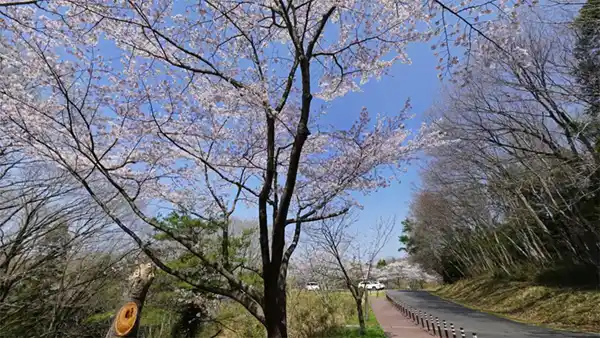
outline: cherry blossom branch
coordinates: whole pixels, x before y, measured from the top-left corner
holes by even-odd
[[[0,3],[0,7],[6,7],[23,5],[27,5],[34,4],[38,3],[39,0],[33,0],[29,1],[20,1],[8,2],[4,2]]]
[[[268,228],[267,211],[267,202],[271,191],[276,169],[274,160],[275,130],[275,123],[273,117],[266,113],[267,135],[267,168],[263,185],[260,193],[258,197],[259,217],[259,237],[263,267],[263,274],[266,275],[270,269],[270,260]]]
[[[248,42],[252,49],[253,60],[255,64],[260,77],[261,81],[265,80],[264,74],[261,63],[256,46],[253,40],[249,34],[240,27],[236,21],[230,17],[228,13],[221,10],[215,5],[210,1],[206,1],[209,5],[222,14],[240,33]]]
[[[310,217],[312,215],[317,212],[317,209],[314,209],[307,213],[297,218],[290,219],[286,220],[286,225],[295,223],[299,222],[303,222],[305,223],[319,221],[338,217],[347,213],[351,209],[348,207],[336,212],[320,216]]]
[[[280,274],[279,278],[283,283],[286,279],[287,275],[287,270],[290,258],[295,250],[299,241],[301,231],[302,221],[297,221],[293,236],[292,242],[288,247],[283,256],[279,274]],[[297,213],[297,219],[302,210],[302,209],[299,209]]]
[[[227,182],[234,185],[239,188],[243,189],[248,192],[255,196],[259,197],[259,193],[255,192],[254,190],[243,184],[234,180],[229,178],[208,161],[202,157],[197,155],[193,152],[183,146],[169,135],[162,127],[156,118],[156,115],[152,106],[150,95],[151,94],[147,93],[147,97],[150,107],[151,113],[153,117],[153,120],[158,129],[160,135],[164,136],[170,143],[187,154],[200,161],[204,165],[209,168],[215,173],[222,179]]]
[[[243,295],[236,291],[232,293],[231,290],[226,291],[197,284],[184,278],[185,281],[200,288],[208,290],[209,288],[216,292],[238,299],[244,305],[261,321],[261,314],[256,311],[262,303],[262,296],[249,286],[233,275],[218,263],[212,262],[193,248],[192,244],[185,239],[162,227],[156,222],[148,217],[139,209],[134,201],[121,185],[114,179],[107,168],[103,165],[93,149],[83,145],[74,131],[71,107],[78,108],[69,98],[69,93],[59,75],[47,61],[42,52],[40,57],[46,60],[46,64],[58,86],[67,100],[66,109],[68,120],[67,124],[54,120],[63,126],[69,132],[71,137],[76,144],[76,150],[98,169],[99,171],[124,199],[135,214],[143,221],[166,234],[171,238],[175,240],[200,259],[203,263],[219,273],[228,280],[230,284],[243,291]],[[52,147],[47,141],[39,139],[36,135],[28,130],[23,130],[30,135],[30,140],[43,146],[50,151],[78,181],[103,210],[126,234],[130,236],[148,257],[158,266],[166,272],[182,278],[180,273],[169,268],[150,250],[149,243],[145,243],[117,217],[100,197],[96,193],[85,178],[71,166],[58,149]],[[90,125],[85,124],[89,136],[91,136]],[[247,303],[247,299],[252,299],[255,303]],[[27,128],[24,124],[20,126]],[[81,115],[82,119],[86,117]]]
[[[499,50],[506,53],[506,50],[495,41],[487,36],[484,32],[479,29],[468,20],[456,11],[452,9],[445,4],[439,0],[432,0],[437,4],[444,10],[448,11],[455,16],[461,21],[467,25],[470,29],[474,31],[479,35],[492,44]]]

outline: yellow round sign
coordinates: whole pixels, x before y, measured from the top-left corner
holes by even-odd
[[[115,331],[118,336],[125,336],[130,333],[134,326],[137,318],[138,310],[137,304],[134,302],[128,302],[122,306],[117,315],[115,319]]]

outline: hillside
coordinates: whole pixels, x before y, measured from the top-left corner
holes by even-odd
[[[489,312],[518,321],[547,326],[558,329],[563,329],[577,331],[600,332],[600,291],[594,290],[581,290],[547,287],[525,282],[503,281],[495,280],[487,276],[473,279],[463,280],[450,285],[442,286],[432,292],[441,297],[481,311]]]

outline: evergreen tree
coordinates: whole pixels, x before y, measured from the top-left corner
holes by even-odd
[[[398,237],[401,246],[398,251],[406,251],[410,255],[417,251],[416,244],[411,235],[414,227],[413,224],[414,223],[411,219],[407,218],[401,222],[402,226],[402,235]]]

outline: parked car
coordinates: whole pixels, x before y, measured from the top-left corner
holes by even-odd
[[[383,283],[370,281],[368,282],[363,282],[365,281],[358,283],[358,287],[367,289],[368,290],[380,290],[385,289],[385,285]]]
[[[306,290],[308,290],[315,291],[320,290],[320,286],[316,283],[314,282],[308,282],[306,285]]]

